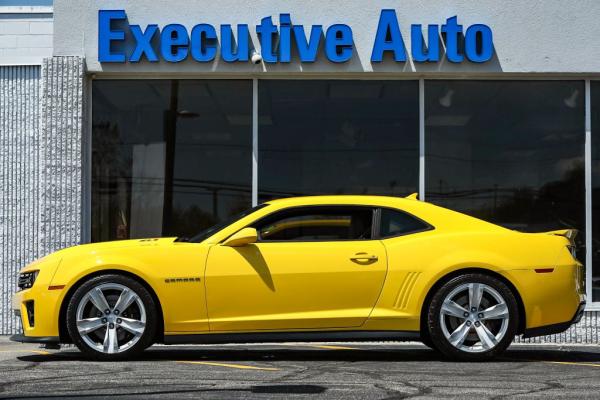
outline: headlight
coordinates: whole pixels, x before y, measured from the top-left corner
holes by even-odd
[[[18,283],[19,290],[21,290],[28,289],[32,287],[38,275],[39,271],[40,270],[36,270],[34,271],[30,271],[24,272],[19,274]]]

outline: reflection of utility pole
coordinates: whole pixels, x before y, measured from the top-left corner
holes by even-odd
[[[497,203],[497,198],[498,184],[494,184],[494,189],[493,206],[493,212],[492,214],[495,218],[496,213]]]
[[[216,220],[218,220],[218,190],[220,189],[215,188],[213,189],[212,198],[212,202],[213,214]]]
[[[170,100],[169,109],[165,110],[164,115],[164,130],[163,130],[165,145],[165,163],[164,192],[163,219],[162,233],[164,237],[171,234],[172,226],[173,196],[174,165],[176,141],[177,118],[178,102],[178,96],[179,82],[174,79],[171,82]]]

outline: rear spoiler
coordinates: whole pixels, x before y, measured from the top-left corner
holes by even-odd
[[[563,236],[569,240],[571,245],[575,245],[575,239],[578,233],[578,230],[574,229],[565,229],[561,230],[557,230],[545,232],[543,233],[547,234],[559,236]]]

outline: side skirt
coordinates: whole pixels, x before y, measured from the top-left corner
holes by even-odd
[[[339,341],[420,341],[420,336],[419,332],[411,331],[311,331],[309,332],[264,332],[242,333],[217,333],[195,334],[169,335],[164,335],[164,344],[215,344],[238,343],[281,342],[297,341],[302,342]]]
[[[56,344],[60,343],[60,338],[52,336],[46,337],[29,337],[22,334],[15,334],[9,337],[10,342],[11,341],[25,343],[29,343],[50,344]]]

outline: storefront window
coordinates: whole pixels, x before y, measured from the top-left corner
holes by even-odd
[[[591,120],[592,138],[591,142],[592,148],[592,244],[592,301],[600,302],[600,81],[591,81]]]
[[[584,188],[584,82],[578,81],[425,81],[426,200],[514,229],[525,231],[543,231],[571,227],[581,230],[579,239],[582,244],[585,225]]]
[[[324,80],[260,80],[259,85],[259,171],[258,175],[259,201],[279,197],[314,194],[372,194],[405,195],[418,191],[419,130],[418,81]]]
[[[97,80],[93,82],[92,161],[92,241],[163,236],[190,236],[227,217],[251,206],[252,83],[246,80]]]

